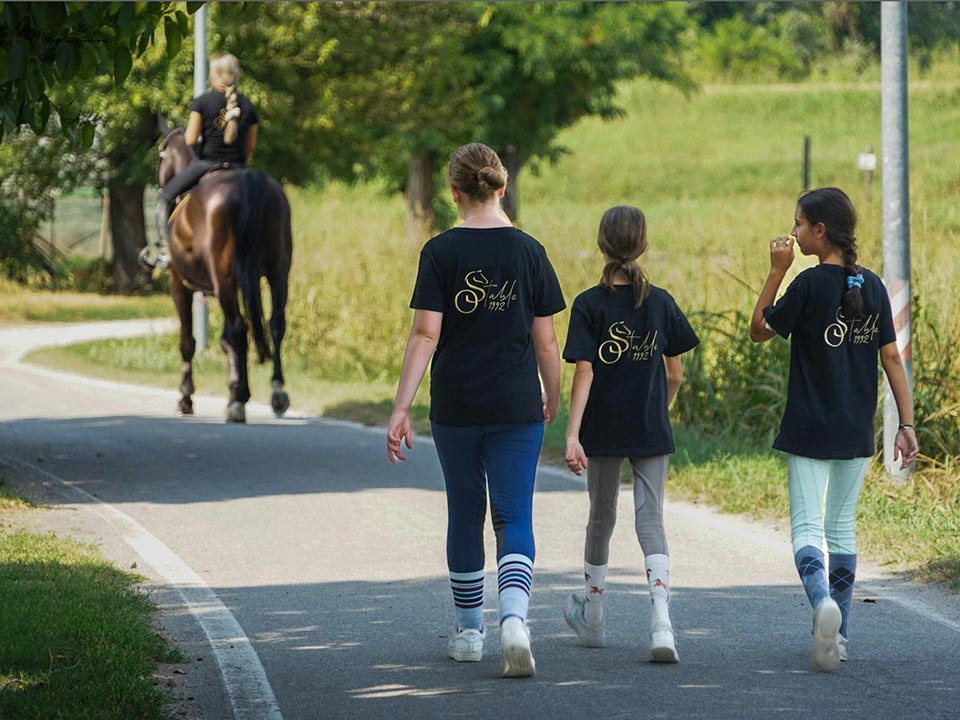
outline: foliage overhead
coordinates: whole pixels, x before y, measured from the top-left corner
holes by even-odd
[[[165,38],[168,57],[173,58],[178,52],[183,36],[189,34],[189,16],[172,2],[148,3],[45,2],[27,3],[2,2],[0,6],[0,127],[0,142],[5,135],[27,124],[37,135],[44,131],[53,112],[59,115],[64,132],[77,135],[87,148],[93,143],[94,125],[88,115],[92,108],[85,105],[74,89],[97,78],[108,77],[118,86],[131,72],[135,59],[142,56],[161,32]],[[187,12],[193,12],[200,3],[187,3]]]

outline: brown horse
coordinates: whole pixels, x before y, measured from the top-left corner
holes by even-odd
[[[224,323],[221,345],[228,359],[229,403],[227,409],[227,422],[245,422],[245,404],[250,398],[247,367],[247,323],[251,325],[260,364],[272,356],[265,334],[260,279],[265,276],[270,287],[272,303],[270,326],[273,344],[272,408],[279,417],[289,408],[289,399],[284,389],[280,350],[286,327],[285,315],[292,250],[289,203],[280,184],[260,171],[248,169],[225,169],[206,174],[178,205],[170,219],[170,291],[180,319],[180,351],[183,360],[179,407],[182,414],[193,414],[192,395],[194,391],[192,361],[195,351],[192,323],[191,292],[199,290],[216,296],[223,311]],[[159,150],[158,179],[161,187],[189,163],[192,156],[180,127],[166,132]],[[244,294],[246,322],[239,307],[238,290]]]

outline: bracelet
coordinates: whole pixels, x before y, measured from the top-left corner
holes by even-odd
[[[914,429],[914,425],[910,424],[904,424],[902,423],[898,425],[898,430],[910,429]]]

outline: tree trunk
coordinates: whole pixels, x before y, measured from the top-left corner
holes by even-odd
[[[499,150],[498,154],[508,174],[507,188],[501,203],[502,208],[512,222],[516,224],[518,216],[519,201],[518,178],[522,165],[516,145],[507,145]]]
[[[435,195],[434,176],[436,157],[434,151],[427,151],[411,157],[409,164],[408,175],[405,190],[408,208],[407,223],[407,231],[408,239],[414,241],[423,240],[425,235],[433,234],[434,224],[433,200]]]
[[[128,134],[123,143],[118,143],[107,155],[109,166],[109,177],[108,186],[110,206],[109,211],[113,253],[114,291],[121,294],[131,294],[147,281],[148,275],[140,267],[137,260],[138,251],[146,244],[143,206],[145,184],[137,178],[137,169],[145,155],[150,152],[158,136],[157,117],[147,108],[142,108],[138,125]]]
[[[114,292],[121,294],[130,294],[142,285],[142,275],[137,258],[139,250],[146,242],[143,207],[144,195],[144,184],[124,184],[114,180],[109,183],[109,208],[112,239]]]

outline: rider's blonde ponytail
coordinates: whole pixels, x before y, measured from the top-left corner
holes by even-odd
[[[224,129],[224,143],[229,144],[236,142],[238,135],[240,111],[237,98],[237,84],[239,77],[239,64],[237,58],[229,53],[219,53],[211,58],[209,75],[211,88],[224,92],[226,99],[226,109],[224,119],[226,123]]]

